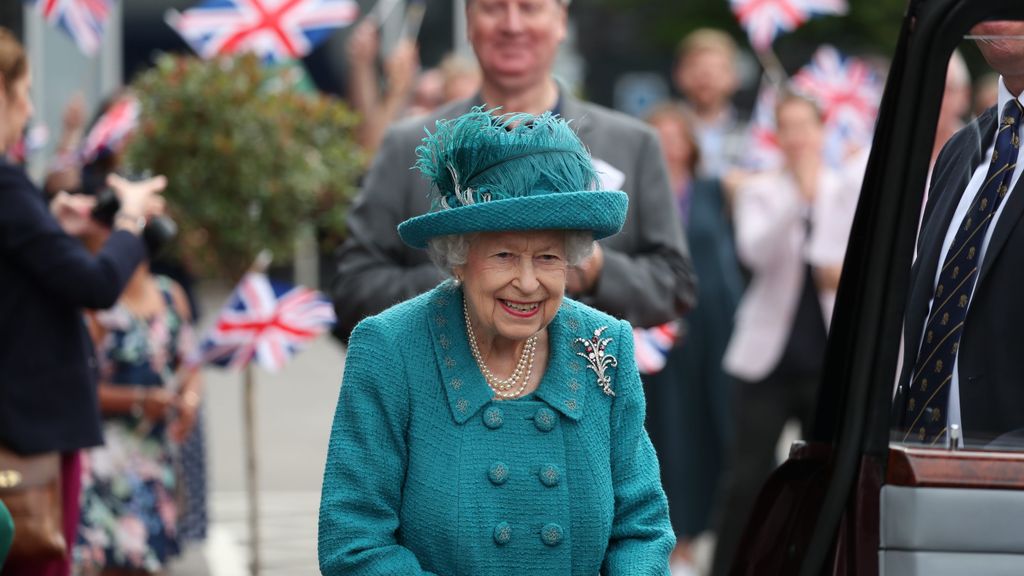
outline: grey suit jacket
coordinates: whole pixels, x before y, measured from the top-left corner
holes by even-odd
[[[611,165],[625,176],[620,188],[629,195],[629,213],[621,233],[601,241],[605,256],[603,270],[594,291],[579,300],[638,326],[650,326],[676,319],[696,302],[696,281],[657,137],[646,125],[622,114],[572,98],[562,92],[561,115],[570,120],[595,159]],[[426,251],[410,248],[401,241],[396,230],[400,222],[429,211],[428,184],[414,168],[415,152],[427,129],[433,130],[436,120],[457,117],[479,103],[475,98],[449,104],[431,115],[397,122],[387,133],[348,216],[348,238],[338,252],[336,273],[331,290],[339,321],[338,334],[345,338],[360,320],[436,286],[446,275],[429,261]]]

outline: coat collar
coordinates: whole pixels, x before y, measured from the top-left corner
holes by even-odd
[[[458,424],[463,424],[493,400],[493,394],[487,385],[470,351],[463,316],[463,293],[448,280],[434,290],[430,298],[428,314],[431,340],[451,415]],[[574,422],[582,417],[588,382],[593,385],[594,375],[587,370],[586,363],[576,353],[581,350],[575,339],[593,334],[593,327],[584,326],[578,303],[566,298],[548,328],[550,350],[547,369],[534,396]]]
[[[582,101],[573,96],[570,92],[561,82],[557,81],[559,93],[559,112],[560,116],[572,122],[572,125],[580,137],[589,132],[593,124]],[[485,105],[480,92],[471,97],[458,102],[445,109],[438,115],[442,118],[451,118],[469,112],[472,107]]]

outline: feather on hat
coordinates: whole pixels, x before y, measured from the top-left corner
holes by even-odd
[[[438,120],[433,135],[429,131],[416,151],[418,158],[415,166],[431,184],[431,212],[399,224],[399,234],[407,244],[422,249],[433,236],[491,231],[563,229],[592,231],[597,239],[617,233],[625,218],[628,199],[622,191],[595,191],[599,181],[588,151],[566,121],[548,112],[537,116],[519,113],[498,115],[476,106],[469,113],[451,120]]]

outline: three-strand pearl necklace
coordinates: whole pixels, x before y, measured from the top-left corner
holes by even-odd
[[[464,300],[463,304],[465,321],[470,348],[473,356],[488,385],[497,396],[507,399],[519,397],[528,385],[532,372],[538,335],[533,335],[527,339],[519,359],[513,372],[508,378],[502,379],[496,377],[490,370],[485,363],[480,352],[471,323],[468,307]]]

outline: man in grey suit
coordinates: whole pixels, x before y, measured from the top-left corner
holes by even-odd
[[[361,319],[434,287],[445,278],[422,251],[411,249],[401,241],[395,229],[401,221],[429,210],[427,183],[411,168],[415,161],[415,149],[424,135],[424,128],[433,129],[436,119],[458,117],[475,105],[501,108],[502,112],[524,112],[536,114],[551,110],[570,120],[593,155],[604,189],[621,189],[630,196],[629,216],[621,233],[599,243],[591,259],[568,274],[569,295],[639,326],[654,326],[677,318],[695,303],[696,282],[656,135],[642,123],[607,109],[579,101],[559,87],[550,75],[557,50],[566,35],[568,0],[466,0],[467,34],[479,61],[484,81],[477,97],[447,105],[430,116],[403,120],[389,129],[349,215],[348,239],[340,249],[332,293],[339,321],[338,333],[345,338]]]

